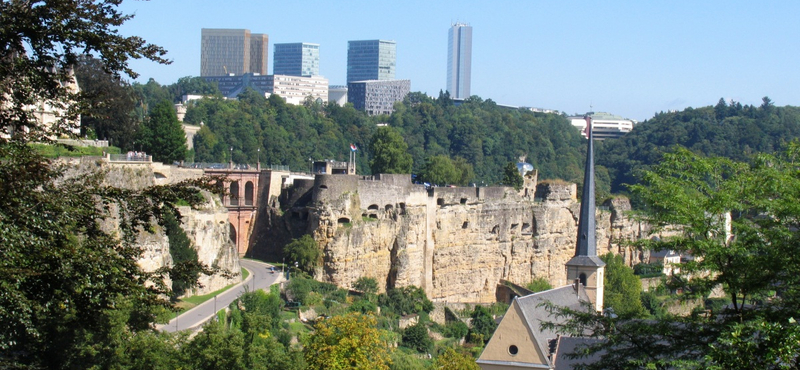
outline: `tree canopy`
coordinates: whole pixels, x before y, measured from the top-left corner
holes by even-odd
[[[411,172],[412,164],[412,158],[407,152],[408,146],[397,130],[390,127],[379,127],[370,140],[369,148],[372,154],[370,162],[370,167],[373,173],[402,174]]]
[[[137,142],[145,152],[152,155],[154,160],[166,163],[171,163],[175,161],[181,161],[185,158],[187,149],[186,142],[186,137],[181,125],[177,118],[176,113],[172,105],[167,100],[163,100],[151,110],[148,118],[138,132]]]
[[[376,326],[376,321],[374,317],[357,313],[351,313],[319,321],[315,326],[315,332],[306,339],[306,359],[309,369],[378,369],[389,370],[389,348],[381,338],[381,332]]]
[[[667,316],[645,321],[571,312],[573,319],[563,330],[574,333],[587,332],[603,340],[592,350],[606,350],[601,361],[586,367],[591,369],[674,368],[704,369],[741,368],[788,369],[800,366],[800,347],[794,339],[800,332],[796,319],[800,306],[798,236],[800,181],[799,171],[800,144],[793,142],[779,155],[759,154],[746,163],[718,157],[702,157],[684,149],[665,154],[658,165],[643,174],[643,183],[631,187],[632,192],[646,207],[639,215],[659,230],[668,227],[680,233],[655,240],[642,240],[636,243],[639,247],[654,250],[669,249],[692,257],[670,281],[670,287],[679,292],[679,298],[704,298],[716,287],[721,287],[733,303],[723,309],[685,317]]]

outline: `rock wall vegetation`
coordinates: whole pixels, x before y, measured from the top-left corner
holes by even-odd
[[[209,293],[241,280],[241,268],[239,264],[238,253],[230,240],[227,209],[219,202],[218,197],[203,190],[202,195],[205,199],[204,204],[196,209],[186,206],[177,207],[182,219],[180,225],[197,254],[197,261],[211,267],[216,267],[220,270],[212,275],[199,274],[199,286],[186,292],[184,296],[200,295]],[[130,189],[139,189],[168,182],[172,179],[178,181],[186,178],[197,177],[197,173],[186,174],[172,173],[170,179],[155,175],[153,168],[149,163],[135,164],[112,164],[87,158],[68,161],[68,175],[88,174],[100,171],[108,185]],[[153,224],[150,230],[141,230],[135,242],[143,248],[143,253],[138,262],[144,271],[153,271],[173,264],[168,237],[163,227]],[[110,218],[106,227],[114,228],[116,221]],[[167,279],[167,284],[173,283]],[[116,211],[110,210],[112,214]]]
[[[273,207],[258,222],[253,254],[279,258],[282,244],[305,233],[312,234],[322,251],[323,261],[315,278],[349,288],[362,276],[376,278],[381,290],[412,285],[423,287],[432,301],[478,303],[495,301],[496,288],[501,279],[523,284],[542,276],[554,286],[566,285],[564,263],[573,256],[579,210],[575,184],[560,182],[528,183],[519,192],[503,187],[475,188],[426,188],[411,183],[407,175],[381,175],[373,177],[318,175],[313,185],[303,184],[301,189],[288,189],[282,198],[289,203],[280,208]],[[622,254],[629,263],[639,260],[645,256],[622,245],[620,241],[648,236],[648,227],[625,217],[630,205],[626,198],[615,198],[605,203],[597,212],[598,255],[609,251]]]

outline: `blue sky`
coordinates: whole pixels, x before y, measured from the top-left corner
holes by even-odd
[[[503,104],[557,109],[569,113],[584,113],[591,108],[642,121],[656,112],[717,104],[720,97],[758,106],[763,96],[768,96],[778,105],[800,105],[800,1],[528,1],[416,1],[326,1],[286,0],[281,1],[123,0],[121,11],[136,15],[121,28],[123,35],[137,35],[166,48],[174,64],[163,66],[147,61],[133,61],[141,83],[152,77],[161,84],[171,84],[181,77],[200,75],[200,28],[244,28],[270,35],[269,68],[271,74],[273,43],[308,42],[320,44],[320,73],[333,84],[345,84],[347,40],[386,39],[397,41],[396,79],[410,79],[412,90],[436,96],[446,83],[447,30],[456,21],[469,23],[473,28],[472,94]]]

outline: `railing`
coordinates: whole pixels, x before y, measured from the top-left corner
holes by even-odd
[[[248,164],[235,164],[231,165],[230,163],[204,163],[199,162],[195,163],[185,163],[180,166],[186,168],[209,169],[217,169],[250,170],[254,170],[258,168],[258,165]],[[289,165],[267,165],[260,168],[264,169],[280,171],[289,171]]]
[[[126,161],[129,162],[152,162],[152,156],[144,153],[139,153],[133,152],[135,153],[121,154],[108,154],[109,161],[122,162]]]

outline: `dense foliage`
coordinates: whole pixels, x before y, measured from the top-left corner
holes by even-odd
[[[320,264],[322,256],[319,248],[316,242],[310,235],[306,234],[300,238],[292,241],[284,247],[284,254],[290,263],[292,262],[296,262],[299,268],[308,273],[314,273],[314,269]]]
[[[694,109],[688,108],[682,111],[657,114],[652,118],[639,124],[628,134],[620,138],[598,142],[596,156],[597,164],[607,169],[611,182],[612,193],[627,191],[625,184],[637,184],[640,180],[641,172],[658,163],[663,154],[672,150],[675,145],[683,146],[693,152],[709,156],[725,157],[739,161],[748,161],[754,153],[776,153],[785,143],[800,136],[800,107],[776,107],[766,96],[761,106],[743,105],[735,102],[727,103],[721,98],[716,106],[708,106]]]
[[[152,160],[170,164],[184,160],[187,150],[186,137],[172,104],[165,100],[162,100],[151,110],[147,118],[137,132],[137,138],[136,142],[141,149],[147,153],[153,156]]]
[[[723,289],[731,304],[706,313],[682,317],[665,315],[655,320],[633,320],[570,312],[573,319],[563,330],[573,333],[589,333],[604,339],[594,349],[605,349],[602,361],[587,367],[594,369],[674,368],[701,369],[743,368],[787,369],[800,367],[800,350],[795,339],[800,332],[796,319],[800,309],[798,231],[800,188],[800,144],[792,141],[784,153],[777,155],[759,154],[746,163],[718,157],[705,158],[683,149],[665,155],[658,166],[643,174],[643,184],[632,186],[632,191],[646,207],[641,216],[658,230],[671,225],[678,225],[679,234],[661,239],[638,241],[639,247],[654,250],[667,249],[693,256],[693,260],[684,264],[669,285],[683,298],[705,298],[718,286]]]
[[[642,285],[639,277],[635,275],[633,269],[625,264],[622,256],[609,253],[600,257],[606,263],[604,279],[604,308],[612,308],[614,313],[619,316],[628,318],[645,316],[645,312],[641,299]]]

